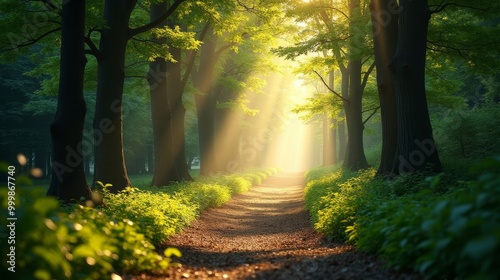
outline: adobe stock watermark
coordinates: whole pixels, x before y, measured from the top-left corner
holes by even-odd
[[[7,259],[8,268],[7,268],[9,272],[15,272],[16,266],[16,224],[17,220],[16,213],[16,191],[15,176],[16,170],[15,166],[8,166],[7,177],[7,186],[8,190],[7,203],[7,216],[6,220],[7,234],[7,241],[8,246],[6,246],[8,252],[6,253]]]
[[[435,143],[432,139],[426,139],[422,140],[416,139],[415,138],[414,143],[417,147],[417,148],[410,152],[407,159],[401,155],[398,156],[399,163],[398,168],[399,173],[406,173],[415,171],[419,167],[425,164],[427,161],[426,159],[436,152],[436,148]]]
[[[392,0],[387,3],[387,7],[379,11],[375,11],[371,10],[372,23],[373,32],[373,36],[376,37],[380,35],[382,29],[388,26],[392,21],[394,16],[400,14],[403,8],[398,5],[396,0]]]

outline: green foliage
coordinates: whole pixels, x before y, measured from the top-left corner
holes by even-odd
[[[497,208],[500,203],[500,156],[484,161],[470,170],[474,174],[480,174],[476,179],[466,182],[457,180],[465,172],[462,165],[455,165],[444,173],[433,177],[425,177],[423,173],[410,176],[401,176],[389,181],[373,177],[375,170],[370,170],[353,173],[340,169],[328,175],[324,175],[318,179],[326,170],[317,169],[308,174],[309,181],[306,190],[306,207],[310,212],[316,229],[331,238],[352,242],[362,250],[378,254],[392,267],[402,269],[411,269],[421,273],[429,278],[488,279],[498,279],[500,275],[497,268],[500,263],[497,257],[500,252],[500,215]]]
[[[81,206],[66,206],[61,209],[58,202],[54,198],[44,197],[44,189],[31,189],[16,188],[16,220],[15,234],[16,272],[11,275],[18,279],[97,279],[117,273],[164,269],[169,265],[171,260],[169,256],[163,257],[157,254],[154,247],[143,234],[139,233],[139,226],[126,219],[122,220],[98,210]],[[7,209],[8,193],[3,189],[0,193],[0,203],[3,209]],[[2,260],[2,270],[7,271],[7,256],[3,253]],[[2,252],[9,252],[11,245],[1,242]],[[0,232],[3,236],[9,236],[8,227],[1,227]],[[2,220],[6,220],[7,211],[2,211]]]
[[[439,120],[434,122],[436,141],[441,154],[454,158],[470,159],[476,161],[492,154],[500,154],[500,131],[498,128],[500,125],[500,106],[493,104],[469,110],[451,111]]]
[[[337,240],[347,240],[346,228],[352,225],[359,213],[363,208],[366,200],[369,195],[364,185],[371,180],[376,171],[372,169],[356,173],[341,169],[330,175],[308,182],[305,195],[306,205],[306,209],[310,211],[315,229],[323,233],[330,238]]]
[[[332,165],[328,166],[324,167],[325,166],[317,167],[313,168],[306,172],[305,176],[308,183],[309,182],[315,180],[317,180],[336,171],[341,167],[337,165],[334,166]]]
[[[436,277],[452,278],[456,277],[468,279],[497,279],[500,275],[497,268],[500,264],[497,257],[500,252],[500,215],[498,211],[500,177],[498,173],[500,169],[500,158],[489,159],[489,167],[493,166],[497,169],[497,173],[486,172],[474,180],[467,183],[466,188],[451,193],[443,197],[433,197],[423,200],[416,197],[407,197],[386,202],[377,206],[372,204],[360,220],[357,226],[358,246],[363,250],[377,251],[391,265],[401,268],[410,268],[420,272],[431,278]]]
[[[116,216],[120,219],[131,219],[133,222],[141,225],[141,232],[150,240],[155,244],[158,244],[188,225],[195,219],[197,211],[197,206],[181,198],[175,198],[167,193],[163,193],[160,189],[139,189],[130,187],[118,194],[110,194],[104,188],[104,199],[107,206],[103,211],[112,215]]]

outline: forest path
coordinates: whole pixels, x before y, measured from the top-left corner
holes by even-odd
[[[328,242],[312,229],[308,214],[304,208],[303,194],[305,181],[303,173],[282,173],[266,179],[262,185],[254,187],[246,193],[234,196],[230,201],[221,207],[210,209],[202,214],[193,224],[182,233],[171,238],[167,245],[179,248],[184,255],[180,260],[182,268],[170,268],[166,275],[138,275],[134,279],[417,279],[413,276],[398,274],[383,268],[373,257],[356,251],[352,246]]]

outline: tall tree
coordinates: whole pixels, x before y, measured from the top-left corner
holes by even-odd
[[[348,142],[346,153],[343,165],[353,170],[365,169],[369,166],[364,153],[363,140],[363,134],[364,128],[362,104],[363,93],[362,74],[362,54],[361,49],[363,44],[362,35],[357,32],[363,31],[356,24],[360,21],[361,13],[360,0],[349,0],[349,28],[350,32],[349,47],[349,60],[348,64],[349,74],[349,101],[345,109],[346,115]]]
[[[50,128],[52,139],[53,168],[51,182],[47,195],[54,196],[66,202],[74,200],[79,201],[82,197],[87,200],[91,200],[91,192],[86,181],[83,163],[82,143],[86,106],[83,96],[84,69],[86,62],[84,44],[85,18],[85,0],[74,0],[64,2],[62,8],[61,58],[60,67],[60,78],[57,111]]]
[[[398,139],[393,167],[393,174],[420,171],[429,171],[438,172],[442,169],[436,146],[434,142],[427,104],[425,86],[425,69],[428,25],[431,13],[426,0],[419,1],[401,0],[398,27],[398,36],[392,69],[395,78],[396,88],[396,100],[398,131]]]
[[[200,52],[200,59],[198,68],[193,69],[193,84],[201,94],[195,95],[196,108],[198,116],[199,141],[200,149],[200,175],[204,176],[209,175],[216,171],[216,166],[215,149],[214,145],[215,141],[215,114],[216,100],[212,93],[216,63],[222,53],[226,49],[221,49],[217,50],[217,35],[213,33],[212,27],[209,28],[208,32],[204,39]]]
[[[331,117],[329,113],[324,113],[323,116],[323,166],[334,165],[337,163],[337,129],[333,126],[335,126],[335,119]],[[334,89],[334,71],[330,70],[328,73],[328,84],[330,89]]]
[[[147,24],[134,28],[129,28],[131,14],[136,4],[136,0],[126,0],[118,3],[111,0],[106,0],[104,4],[104,18],[106,25],[101,31],[99,49],[95,50],[98,61],[98,71],[96,101],[96,108],[94,122],[94,130],[101,132],[95,134],[95,165],[94,182],[99,181],[112,184],[110,191],[117,192],[130,185],[124,159],[123,142],[123,110],[122,105],[125,74],[125,55],[128,41],[135,36],[148,31],[157,26],[172,14],[184,0],[176,0],[170,5],[168,10]]]
[[[288,58],[293,58],[299,55],[325,50],[331,53],[331,59],[326,63],[337,65],[341,73],[341,88],[340,93],[329,87],[322,77],[320,77],[323,82],[344,105],[345,117],[347,128],[347,143],[345,147],[344,166],[353,170],[366,168],[368,164],[364,153],[363,140],[364,124],[373,114],[363,120],[363,101],[364,91],[373,68],[373,64],[369,66],[371,54],[367,51],[369,46],[365,26],[365,22],[367,14],[365,5],[361,5],[361,0],[350,0],[341,2],[346,9],[340,8],[330,1],[317,0],[304,3],[296,4],[298,10],[292,13],[298,20],[311,25],[316,32],[312,34],[309,28],[305,28],[305,34],[300,34],[300,42],[292,47],[279,48],[277,53]],[[339,129],[341,135],[344,131],[342,125]],[[339,136],[341,142],[345,137]]]
[[[395,52],[397,43],[398,25],[398,7],[395,0],[372,0],[370,4],[371,17],[373,28],[373,36],[375,57],[377,78],[377,84],[379,96],[382,130],[382,140],[381,161],[378,169],[377,174],[382,175],[387,175],[392,172],[397,142],[398,129],[396,105],[395,86],[394,78],[390,69]]]
[[[171,46],[169,50],[171,57],[170,61],[162,57],[158,57],[150,63],[148,81],[150,85],[151,101],[151,111],[152,115],[155,149],[155,168],[152,185],[159,186],[166,185],[175,181],[188,180],[192,179],[187,169],[187,162],[185,152],[184,129],[184,121],[185,109],[182,103],[182,95],[185,83],[183,84],[181,73],[181,49]],[[163,2],[157,4],[151,5],[150,10],[151,22],[155,19],[168,10],[168,2]],[[159,25],[160,29],[168,27],[172,29],[176,28],[171,20],[166,20]],[[158,44],[167,44],[166,38],[153,38]]]
[[[135,0],[127,0],[119,2],[107,0],[104,5],[104,18],[106,22],[106,27],[102,29],[99,47],[97,88],[96,97],[96,108],[93,126],[95,131],[102,133],[95,133],[95,161],[94,182],[100,181],[106,184],[112,184],[110,191],[117,192],[131,185],[125,165],[123,145],[123,134],[122,113],[123,92],[125,73],[125,54],[127,43],[129,39],[129,19],[136,2]]]

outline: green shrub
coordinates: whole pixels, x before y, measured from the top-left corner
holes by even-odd
[[[368,204],[366,210],[357,221],[351,235],[360,249],[379,253],[389,264],[397,268],[408,268],[418,271],[431,278],[499,279],[500,273],[497,268],[500,264],[500,213],[497,208],[500,203],[500,175],[496,173],[486,172],[476,180],[467,183],[467,188],[458,189],[444,196],[430,196],[414,195],[386,201],[382,203],[374,201]],[[500,158],[495,160],[490,160],[483,166],[500,168]]]
[[[118,194],[111,194],[105,191],[104,198],[106,205],[102,210],[106,213],[116,217],[121,220],[128,219],[140,225],[140,232],[155,244],[159,244],[167,239],[172,235],[179,232],[183,228],[189,225],[196,217],[199,205],[195,204],[194,202],[180,197],[176,197],[164,192],[159,188],[138,189],[129,187],[125,191]]]
[[[305,175],[307,183],[312,181],[317,180],[323,177],[331,174],[338,170],[340,167],[340,165],[333,165],[329,166],[323,166],[312,168],[311,170],[307,171]]]
[[[346,229],[354,224],[357,214],[362,208],[368,194],[364,186],[375,174],[375,170],[371,169],[357,173],[344,170],[341,169],[332,174],[310,182],[307,184],[305,194],[306,208],[311,214],[312,221],[316,230],[323,233],[330,238],[338,240],[346,240],[347,236]]]
[[[494,154],[500,154],[500,131],[498,128],[500,125],[500,106],[494,104],[468,110],[461,110],[453,111],[444,116],[438,121],[434,122],[436,141],[439,151],[441,155],[455,159],[460,159],[479,160]]]
[[[306,189],[306,207],[310,212],[315,228],[329,237],[339,240],[349,240],[362,250],[378,254],[392,267],[402,269],[411,269],[421,273],[429,278],[460,279],[499,279],[500,253],[500,195],[500,157],[489,159],[471,169],[471,174],[480,174],[477,179],[467,182],[456,178],[465,177],[463,164],[457,164],[442,174],[427,178],[422,174],[417,174],[401,176],[389,181],[373,177],[375,170],[370,170],[354,173],[340,169],[333,173],[308,182]],[[317,169],[312,172],[320,175],[323,170]]]
[[[137,225],[127,220],[122,220],[107,216],[101,211],[81,206],[66,206],[62,212],[58,202],[54,198],[44,197],[44,189],[22,189],[18,188],[16,196],[16,234],[15,245],[16,261],[15,272],[10,275],[11,279],[98,279],[103,277],[110,278],[112,273],[133,272],[148,270],[164,269],[169,265],[170,259],[157,254],[152,244],[139,231]],[[5,210],[7,203],[7,192],[3,189],[0,193],[0,203]],[[7,272],[7,255],[2,254],[2,270]],[[8,252],[10,245],[5,242],[1,242],[1,252]],[[3,236],[7,236],[8,227],[1,227],[0,232]],[[6,211],[2,211],[1,218],[6,221]]]

